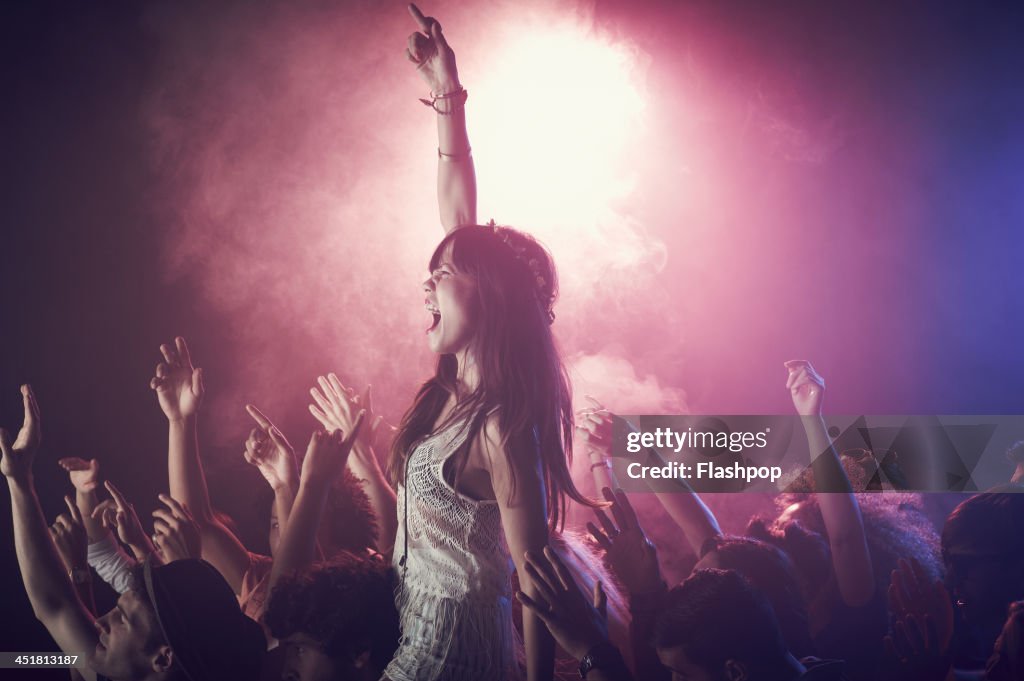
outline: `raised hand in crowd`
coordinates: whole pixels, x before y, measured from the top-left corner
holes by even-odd
[[[312,434],[301,468],[299,489],[290,518],[282,533],[279,550],[275,556],[268,587],[270,592],[282,574],[305,568],[313,562],[317,553],[317,536],[330,487],[344,471],[347,460],[364,421],[365,412],[361,411],[356,416],[352,430],[347,432],[317,430]]]
[[[372,456],[373,433],[374,420],[381,420],[372,413],[371,388],[368,386],[362,395],[358,395],[353,389],[342,384],[336,374],[331,373],[317,378],[318,387],[311,388],[310,393],[316,405],[309,405],[310,412],[323,426],[328,432],[339,430],[351,433],[356,418],[360,411],[364,412],[368,427],[362,428],[358,437],[354,443],[353,452],[363,464],[367,456]]]
[[[78,457],[66,457],[58,460],[58,464],[69,474],[70,481],[75,489],[76,504],[83,518],[83,523],[87,532],[90,543],[101,540],[106,534],[106,530],[103,526],[101,520],[93,517],[93,512],[99,503],[97,492],[101,481],[99,460],[94,458],[87,461]]]
[[[143,527],[134,507],[114,484],[108,480],[104,484],[112,498],[99,504],[93,511],[93,517],[101,519],[104,527],[114,533],[122,543],[128,547],[136,559],[141,562],[146,560],[155,550]]]
[[[354,475],[364,481],[364,489],[371,504],[379,526],[378,550],[383,554],[390,554],[397,529],[397,502],[395,493],[379,464],[374,447],[381,441],[387,441],[389,447],[394,435],[394,428],[373,412],[371,387],[367,387],[362,395],[358,395],[353,389],[342,384],[336,374],[332,373],[317,378],[318,385],[309,390],[315,404],[308,405],[311,413],[328,431],[340,430],[348,434],[355,430],[355,420],[361,412],[365,422],[353,444],[349,465]]]
[[[950,596],[941,580],[930,580],[919,562],[913,558],[909,561],[901,559],[892,574],[888,594],[889,609],[894,621],[892,634],[884,639],[893,678],[927,681],[941,681],[952,673],[952,641],[954,625],[954,612]]]
[[[200,529],[187,506],[164,494],[160,494],[158,498],[167,508],[159,508],[153,511],[154,521],[153,543],[163,563],[190,558],[201,559],[201,538]]]
[[[363,421],[363,412],[360,412],[355,421],[353,430],[347,435],[340,429],[332,431],[318,430],[312,434],[302,465],[300,476],[300,490],[311,485],[321,485],[327,487],[339,477],[345,468],[355,440]]]
[[[685,481],[676,479],[674,483],[679,490],[666,491],[660,487],[652,490],[666,511],[682,531],[694,553],[699,554],[706,541],[722,534],[714,515],[693,489]],[[612,430],[616,425],[629,430],[637,430],[630,422],[605,408],[598,400],[588,397],[595,407],[583,410],[577,414],[578,420],[577,431],[581,436],[591,458],[595,480],[601,488],[617,483],[607,462],[612,453]],[[645,465],[666,466],[666,461],[656,450],[648,448],[637,454]],[[605,476],[608,484],[602,484]]]
[[[540,618],[561,648],[581,662],[581,678],[621,681],[632,678],[621,656],[609,640],[606,613],[607,602],[601,583],[597,581],[592,595],[586,595],[556,552],[546,546],[543,553],[528,552],[525,556],[525,564],[535,589],[533,598],[520,591],[516,594],[523,606]]]
[[[816,416],[821,414],[825,390],[825,379],[815,371],[810,362],[803,360],[791,360],[783,363],[788,372],[786,387],[790,394],[797,413],[803,416]]]
[[[33,392],[28,384],[21,386],[24,412],[23,423],[15,439],[11,442],[7,429],[0,429],[0,445],[2,445],[3,456],[0,460],[0,471],[8,480],[32,483],[32,468],[35,454],[41,441],[41,429],[39,409]]]
[[[237,595],[241,594],[245,577],[252,565],[252,557],[235,535],[216,518],[212,508],[199,449],[197,430],[197,418],[204,392],[203,371],[194,367],[190,351],[184,339],[176,337],[173,347],[166,344],[159,346],[163,361],[157,367],[156,375],[151,381],[151,387],[156,391],[161,408],[168,419],[168,476],[170,497],[188,506],[202,533],[202,557],[218,570]]]
[[[69,479],[77,493],[88,494],[95,493],[100,484],[99,463],[97,459],[91,459],[87,461],[78,457],[67,457],[58,460],[58,464],[69,474]]]
[[[611,455],[613,427],[615,420],[622,418],[610,412],[604,405],[594,398],[587,394],[586,399],[591,402],[591,406],[579,410],[575,413],[577,434],[591,459],[608,457]]]
[[[257,408],[251,404],[246,406],[246,411],[256,421],[257,426],[250,431],[243,454],[246,462],[256,467],[273,490],[274,496],[274,510],[279,528],[287,525],[299,483],[299,476],[294,449],[280,430]]]
[[[580,443],[586,450],[596,488],[617,487],[618,483],[613,472],[611,463],[613,427],[616,419],[623,420],[605,408],[600,402],[589,395],[585,397],[593,404],[589,407],[578,410],[575,415],[576,425],[576,434]]]
[[[828,433],[822,412],[826,381],[807,360],[791,360],[784,363],[787,373],[786,388],[799,415],[806,435],[811,459],[810,463],[816,491],[828,493],[816,495],[829,540],[833,568],[842,600],[851,607],[859,607],[868,603],[875,594],[876,582],[858,503]]]
[[[50,533],[59,554],[69,574],[79,570],[88,570],[87,558],[88,538],[80,511],[68,495],[64,499],[69,509],[69,513],[61,513],[50,527]]]
[[[69,512],[60,514],[49,528],[50,535],[79,597],[90,612],[95,613],[96,609],[92,586],[92,574],[87,561],[89,539],[80,509],[68,495],[64,499]]]
[[[191,358],[185,339],[177,336],[173,347],[166,344],[159,346],[164,360],[156,366],[155,376],[151,379],[150,387],[156,391],[161,408],[169,421],[175,422],[193,418],[197,415],[202,401],[204,390],[202,369],[193,367]]]
[[[595,513],[602,528],[598,528],[593,522],[587,522],[587,528],[604,550],[610,567],[631,595],[651,593],[666,588],[661,573],[656,548],[646,535],[626,494],[620,489],[614,492],[607,487],[602,490],[604,498],[611,503],[610,510],[615,520],[611,520],[605,512],[599,509]]]
[[[28,384],[21,387],[24,410],[23,424],[13,443],[6,429],[0,429],[0,470],[7,482],[11,500],[15,550],[23,583],[35,616],[45,626],[62,652],[79,654],[76,671],[88,681],[93,681],[97,675],[90,667],[98,636],[94,621],[83,600],[76,592],[66,566],[56,545],[54,535],[44,518],[35,489],[32,468],[34,457],[41,440],[40,413],[34,394]],[[69,532],[75,531],[73,518],[78,512],[69,505],[72,515],[59,522],[63,533],[65,521]],[[70,538],[67,546],[70,561],[77,561]]]
[[[298,469],[294,449],[280,430],[257,408],[251,404],[246,406],[247,413],[259,424],[250,431],[243,454],[245,461],[256,467],[273,490],[277,491],[283,488],[298,489]]]

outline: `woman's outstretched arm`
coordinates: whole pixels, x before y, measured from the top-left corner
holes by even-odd
[[[828,535],[833,567],[842,599],[848,606],[862,606],[871,599],[875,591],[874,573],[858,503],[828,433],[821,413],[825,388],[824,380],[807,361],[795,360],[784,363],[789,373],[786,387],[790,393],[795,407],[802,420],[809,446],[817,499]]]
[[[424,16],[415,4],[409,4],[409,10],[420,29],[409,36],[406,53],[430,91],[428,99],[420,100],[431,105],[436,113],[438,136],[438,164],[437,187],[441,223],[447,232],[464,225],[477,224],[476,206],[477,198],[475,171],[467,131],[465,110],[466,94],[459,80],[454,53],[448,44],[436,19]]]

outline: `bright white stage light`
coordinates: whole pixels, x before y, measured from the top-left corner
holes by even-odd
[[[644,55],[630,46],[595,33],[582,17],[534,17],[517,26],[504,21],[502,35],[494,43],[501,46],[477,67],[469,118],[480,188],[480,217],[523,228],[540,237],[554,252],[565,283],[590,279],[609,265],[625,268],[647,260],[651,244],[644,244],[628,223],[630,218],[614,210],[635,190],[637,137],[644,124]],[[616,248],[608,248],[610,238]]]

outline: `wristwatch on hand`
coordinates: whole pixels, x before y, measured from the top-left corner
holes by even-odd
[[[607,670],[623,668],[625,663],[618,649],[608,641],[603,641],[593,647],[584,655],[579,664],[578,671],[581,679],[586,679],[588,673],[594,669]]]

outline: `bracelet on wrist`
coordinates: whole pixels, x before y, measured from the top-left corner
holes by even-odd
[[[440,148],[438,148],[438,156],[440,160],[451,162],[459,162],[468,160],[472,158],[472,151],[470,147],[465,152],[459,153],[450,153],[442,152]]]
[[[628,669],[620,651],[609,641],[602,641],[588,650],[579,663],[578,672],[581,679],[586,679],[590,671],[596,670],[613,671],[623,671]]]
[[[431,108],[438,114],[444,116],[448,116],[464,109],[466,101],[468,97],[468,92],[459,85],[459,89],[446,93],[437,94],[430,92],[430,99],[420,98],[419,101],[425,105]]]
[[[595,462],[591,464],[590,469],[592,471],[599,467],[611,470],[612,468],[611,460],[603,459],[601,461]]]

